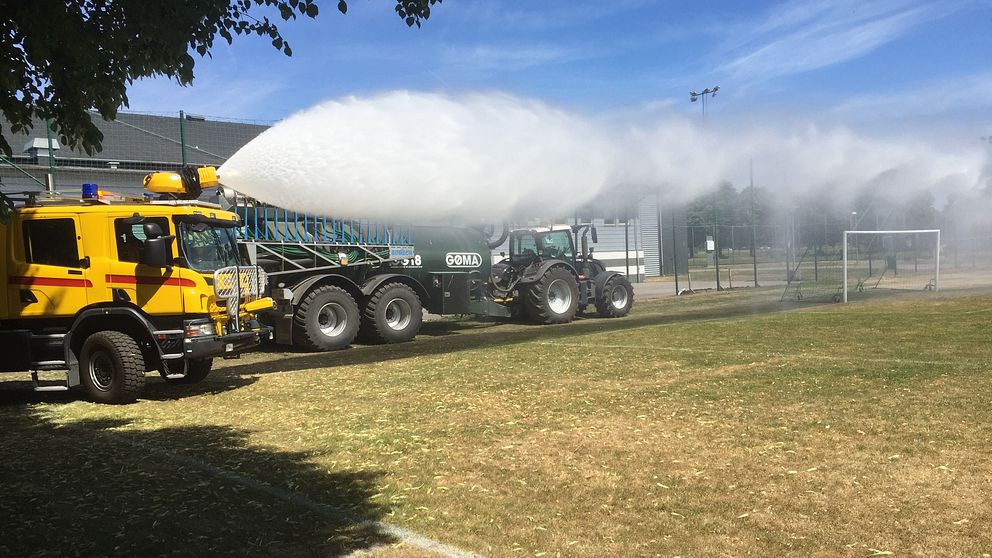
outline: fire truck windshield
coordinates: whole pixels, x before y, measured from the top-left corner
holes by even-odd
[[[201,223],[192,223],[184,222],[179,224],[180,248],[182,252],[182,256],[193,270],[205,273],[211,273],[221,268],[241,264],[239,252],[233,227],[225,227]]]

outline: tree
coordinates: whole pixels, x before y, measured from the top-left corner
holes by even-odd
[[[30,131],[34,118],[49,119],[63,144],[91,154],[100,150],[103,137],[92,121],[90,110],[94,110],[107,120],[115,119],[118,108],[128,106],[127,90],[133,81],[145,77],[166,76],[185,86],[194,81],[195,54],[208,57],[217,35],[231,44],[235,36],[252,35],[270,38],[273,47],[291,57],[292,50],[274,22],[258,12],[275,13],[286,22],[301,16],[313,18],[319,13],[315,0],[195,0],[155,2],[144,0],[84,0],[46,1],[0,0],[0,113],[14,132]],[[395,12],[409,26],[420,27],[423,20],[429,19],[431,7],[443,0],[396,0]],[[0,152],[11,155],[11,148],[0,135]],[[347,1],[339,0],[337,7],[341,13],[347,13]]]

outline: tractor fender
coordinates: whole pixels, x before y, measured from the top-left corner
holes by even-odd
[[[578,280],[579,275],[572,265],[565,261],[561,260],[549,260],[541,262],[539,266],[529,268],[523,273],[519,283],[522,284],[528,284],[538,281],[551,267],[562,267],[566,269]]]
[[[622,275],[621,273],[613,271],[603,271],[595,276],[594,280],[595,294],[596,300],[602,299],[605,284],[614,276]]]
[[[140,344],[151,344],[160,359],[163,354],[160,346],[153,338],[152,333],[158,329],[137,307],[125,306],[97,306],[85,309],[78,313],[63,342],[65,354],[65,361],[69,369],[68,380],[69,387],[80,384],[79,362],[77,356],[85,339],[91,334],[100,331],[114,330],[129,334]]]
[[[407,275],[399,274],[381,274],[369,278],[361,287],[362,295],[369,296],[384,283],[391,282],[397,282],[405,284],[413,289],[420,298],[422,303],[425,303],[431,299],[427,291],[419,281]]]
[[[295,285],[291,289],[292,293],[291,304],[294,309],[302,300],[305,295],[314,287],[325,284],[337,286],[344,289],[358,302],[361,298],[362,292],[359,286],[352,280],[344,275],[329,273],[310,276]]]

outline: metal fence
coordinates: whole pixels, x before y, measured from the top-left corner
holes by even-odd
[[[245,144],[270,126],[272,122],[216,118],[189,114],[181,110],[174,113],[152,113],[120,112],[114,121],[104,121],[94,113],[92,119],[104,137],[101,151],[91,155],[60,144],[56,135],[47,133],[49,127],[45,121],[37,121],[30,132],[14,134],[4,127],[4,136],[15,151],[12,157],[0,159],[0,181],[6,190],[28,191],[50,188],[66,192],[76,192],[83,183],[96,183],[103,189],[128,193],[141,192],[141,179],[146,172],[158,170],[177,170],[185,164],[210,165],[219,166]]]

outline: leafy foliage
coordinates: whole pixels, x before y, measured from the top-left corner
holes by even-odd
[[[14,133],[30,131],[34,118],[50,119],[63,144],[92,154],[100,150],[103,136],[92,122],[90,108],[111,121],[119,108],[128,106],[127,90],[133,81],[144,77],[163,76],[175,79],[181,85],[190,85],[194,79],[195,55],[208,56],[217,36],[231,44],[236,36],[254,35],[270,39],[273,47],[291,57],[292,49],[268,14],[289,21],[299,17],[316,18],[319,9],[315,0],[188,0],[181,2],[149,2],[142,0],[67,0],[63,2],[26,2],[22,0],[0,0],[0,112]],[[397,0],[396,11],[408,26],[420,26],[430,15],[430,7],[442,0]],[[11,146],[0,136],[0,153],[11,154]],[[347,13],[347,1],[338,1],[339,12]]]

